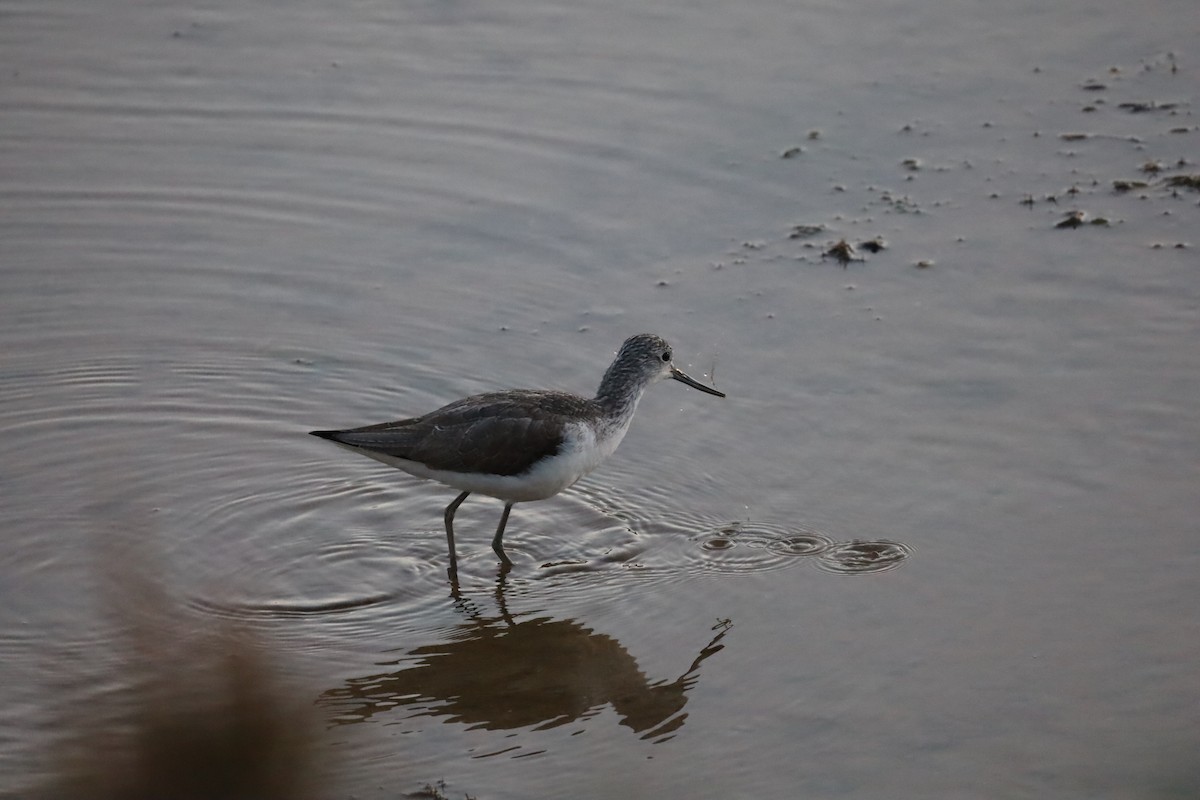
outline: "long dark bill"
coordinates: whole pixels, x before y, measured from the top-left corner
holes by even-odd
[[[678,368],[672,367],[670,374],[672,378],[700,391],[723,398],[727,396],[724,393],[716,389],[701,383],[692,378]]]

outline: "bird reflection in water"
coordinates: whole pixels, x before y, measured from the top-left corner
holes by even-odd
[[[664,741],[684,724],[687,693],[697,682],[700,663],[724,647],[721,643],[732,624],[726,619],[713,626],[715,634],[678,678],[651,682],[639,668],[636,660],[615,638],[593,631],[575,620],[519,614],[533,618],[517,621],[507,610],[504,598],[504,571],[495,588],[500,614],[486,617],[469,600],[459,597],[455,605],[470,618],[448,635],[448,641],[416,648],[396,664],[398,670],[351,679],[344,686],[324,692],[318,703],[336,710],[334,724],[358,723],[406,705],[415,717],[429,716],[488,730],[527,728],[545,730],[593,716],[609,703],[620,717],[620,723],[649,740]]]

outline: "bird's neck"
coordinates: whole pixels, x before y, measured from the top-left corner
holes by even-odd
[[[606,373],[598,389],[595,399],[605,417],[615,421],[627,419],[632,416],[644,391],[646,386],[618,364],[613,364]]]

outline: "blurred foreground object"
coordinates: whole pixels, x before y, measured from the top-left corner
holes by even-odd
[[[50,800],[305,800],[321,796],[315,780],[316,731],[302,692],[289,692],[271,667],[265,643],[231,621],[197,615],[175,605],[160,586],[139,576],[152,573],[133,569],[125,559],[117,575],[109,568],[109,605],[117,627],[115,666],[96,683],[93,699],[62,721],[63,740],[49,758],[49,776],[36,796]]]

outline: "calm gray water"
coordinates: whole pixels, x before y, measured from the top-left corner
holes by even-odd
[[[58,744],[128,700],[131,618],[163,612],[177,633],[235,624],[255,637],[315,724],[320,797],[396,798],[443,778],[451,797],[1195,797],[1200,790],[1200,272],[1200,192],[1187,184],[1200,173],[1200,10],[1193,0],[750,2],[140,2],[31,0],[0,5],[0,794],[22,796],[52,773]],[[461,586],[447,583],[441,512],[454,493],[336,449],[305,432],[408,417],[469,393],[516,385],[591,392],[623,338],[643,330],[669,337],[681,367],[728,392],[724,401],[672,384],[653,387],[615,458],[570,492],[514,510],[506,540],[515,570],[501,577],[488,544],[501,504],[474,496],[457,515]],[[138,608],[120,593],[147,580],[168,593],[173,610]],[[849,264],[821,255],[843,239],[856,249]]]

